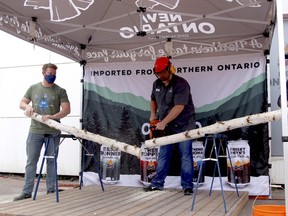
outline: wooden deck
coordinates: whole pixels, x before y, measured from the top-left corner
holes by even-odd
[[[137,216],[151,215],[155,216],[160,215],[170,216],[181,215],[195,215],[202,216],[211,215],[215,216],[222,215],[238,215],[244,206],[249,201],[248,192],[239,192],[239,198],[235,192],[227,191],[225,193],[227,209],[227,213],[225,214],[221,191],[213,191],[209,197],[209,191],[199,190],[198,191],[193,212],[191,209],[193,196],[184,196],[183,191],[179,189],[166,189],[162,191],[144,192],[140,187],[129,187],[109,185],[104,185],[105,190],[103,193],[99,185],[84,186],[81,191],[78,188],[66,190],[59,193],[59,203],[56,202],[55,194],[43,195],[38,195],[36,200],[30,199],[15,202],[0,204],[0,215],[42,215],[40,216],[49,215],[100,215],[109,215],[126,216],[130,215]]]

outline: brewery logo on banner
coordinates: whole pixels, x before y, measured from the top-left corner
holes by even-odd
[[[250,147],[247,140],[240,140],[236,141],[228,141],[228,145],[227,145],[231,160],[231,164],[229,159],[227,156],[227,169],[228,183],[232,186],[236,185],[233,179],[233,173],[234,173],[237,186],[245,186],[249,184],[250,182]]]
[[[205,177],[204,172],[205,162],[202,162],[204,151],[203,141],[193,141],[192,148],[193,157],[194,171],[193,182],[196,183],[199,175],[200,173],[201,161],[202,163],[202,167],[201,174],[199,181],[200,185],[201,184],[205,182]]]
[[[151,181],[154,177],[156,175],[157,161],[160,147],[147,148],[144,142],[141,145],[141,151],[140,166],[141,178],[141,182],[145,185],[149,185]]]
[[[120,179],[120,167],[121,151],[116,150],[108,147],[104,145],[101,145],[101,147],[100,152],[101,150],[100,157],[100,172],[102,180],[103,183],[108,184],[113,184],[117,183]]]

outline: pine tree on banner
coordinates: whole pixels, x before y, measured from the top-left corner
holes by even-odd
[[[117,129],[118,132],[117,136],[117,140],[124,142],[124,141],[128,143],[132,143],[134,135],[132,128],[133,128],[130,122],[130,118],[128,109],[126,108],[128,107],[124,107],[122,112],[121,117],[120,125]],[[132,160],[133,156],[130,155],[122,152],[121,155],[121,169],[120,167],[121,174],[130,174],[132,170],[131,170],[133,166],[135,170],[134,164],[129,163],[131,159]]]
[[[91,133],[100,134],[104,131],[105,131],[102,123],[97,112],[95,110],[93,113],[92,111],[92,116],[91,120],[89,119],[87,119],[87,123],[84,128],[85,129]],[[95,145],[93,142],[84,140],[86,150],[83,150],[89,152],[89,154],[95,154],[97,159],[97,165],[99,168],[100,164],[99,162],[100,160],[100,154],[97,152],[100,152],[100,145]],[[94,161],[93,157],[85,155],[84,153],[84,171],[92,171],[96,172]]]
[[[130,168],[131,174],[140,174],[140,162],[138,158],[134,157],[129,157],[130,160],[127,163],[131,164]],[[137,147],[141,148],[141,143],[145,141],[145,138],[143,136],[140,128],[138,128],[135,130],[135,134],[133,138],[132,143]]]

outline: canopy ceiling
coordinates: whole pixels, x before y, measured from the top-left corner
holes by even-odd
[[[53,51],[78,62],[83,60],[97,62],[126,61],[141,61],[155,59],[156,55],[170,55],[174,58],[199,58],[212,56],[241,54],[269,50],[274,22],[274,2],[265,0],[137,0],[25,0],[0,0],[0,29],[22,39]]]

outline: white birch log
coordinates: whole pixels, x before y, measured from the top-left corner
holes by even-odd
[[[226,121],[218,122],[212,125],[184,132],[168,136],[147,140],[145,141],[146,147],[153,147],[166,145],[174,143],[198,138],[203,137],[207,134],[215,134],[227,131],[230,131],[237,128],[254,125],[280,120],[282,116],[281,115],[281,109],[279,110],[264,113],[256,114],[251,115]]]
[[[135,146],[133,146],[123,142],[119,142],[116,140],[101,136],[102,135],[94,134],[85,130],[81,130],[77,128],[65,125],[53,120],[49,119],[44,122],[42,119],[42,116],[36,113],[32,113],[34,114],[30,117],[35,120],[47,125],[51,127],[75,136],[75,137],[96,142],[96,143],[105,145],[108,147],[112,148],[128,153],[137,157],[140,158],[141,150],[141,149]]]

